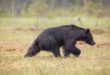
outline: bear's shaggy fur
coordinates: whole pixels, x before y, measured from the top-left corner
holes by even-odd
[[[76,56],[79,56],[81,52],[80,49],[76,48],[75,45],[77,41],[84,41],[88,44],[90,45],[94,45],[95,43],[93,39],[92,35],[90,31],[90,29],[87,29],[83,28],[73,25],[65,25],[63,26],[56,27],[50,28],[49,28],[45,30],[38,36],[30,47],[26,55],[24,56],[33,56],[41,51],[41,50],[50,51],[54,54],[55,57],[61,56],[60,53],[60,52],[59,48],[62,47],[63,47],[64,51],[64,56],[66,57],[70,55],[70,53]]]

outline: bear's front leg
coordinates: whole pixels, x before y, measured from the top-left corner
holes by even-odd
[[[52,52],[53,53],[55,57],[61,57],[60,50],[58,49],[53,49]]]
[[[80,49],[76,48],[77,47],[72,47],[71,51],[70,49],[70,53],[71,53],[77,57],[79,56],[81,52]]]
[[[71,54],[70,53],[78,57],[79,56],[81,52],[80,49],[77,48],[73,46],[70,46],[64,50],[64,56],[67,57]]]
[[[79,56],[81,52],[80,49],[79,49],[75,47],[76,41],[75,41],[71,39],[72,40],[67,41],[63,47],[64,49],[64,56],[66,57],[70,55],[70,53],[71,53],[76,56],[78,57]]]
[[[68,49],[66,49],[66,46],[63,46],[64,51],[63,52],[65,57],[69,57],[70,55],[70,51],[69,53]]]

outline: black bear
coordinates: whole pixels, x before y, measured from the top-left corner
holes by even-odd
[[[60,52],[59,48],[62,47],[63,47],[64,51],[64,56],[66,57],[70,55],[70,53],[76,56],[79,56],[81,52],[78,48],[75,47],[76,42],[79,41],[84,41],[88,44],[90,45],[94,45],[95,43],[93,39],[93,37],[90,31],[90,29],[86,29],[73,25],[65,25],[57,27],[49,28],[45,30],[38,36],[30,47],[26,55],[25,54],[25,58],[27,56],[33,56],[41,51],[41,50],[50,51],[54,54],[55,57],[61,56],[60,53]]]

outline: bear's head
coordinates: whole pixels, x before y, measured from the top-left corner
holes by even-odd
[[[85,35],[84,40],[87,44],[91,45],[95,45],[95,41],[94,40],[91,32],[90,29],[86,29],[85,31]]]

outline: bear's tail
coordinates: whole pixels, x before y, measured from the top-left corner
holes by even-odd
[[[35,55],[39,52],[40,52],[40,49],[37,41],[35,41],[28,50],[28,52],[23,56],[26,57],[31,57]]]

